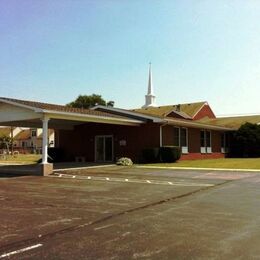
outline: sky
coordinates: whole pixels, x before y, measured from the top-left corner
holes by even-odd
[[[65,104],[75,100],[78,95],[100,94],[106,100],[114,100],[116,107],[127,108],[138,108],[144,104],[144,96],[147,91],[149,62],[152,62],[153,82],[157,105],[163,105],[207,101],[217,115],[230,115],[260,113],[260,1],[256,0],[205,0],[168,0],[43,0],[0,0],[0,96],[59,104]]]

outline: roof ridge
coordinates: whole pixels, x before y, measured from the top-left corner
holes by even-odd
[[[156,109],[170,107],[168,108],[173,107],[180,105],[186,105],[201,104],[199,103],[204,104],[209,102],[205,101],[199,101],[197,102],[193,102],[181,103],[166,105],[162,105],[155,107],[140,108],[130,109],[128,110],[143,110]]]

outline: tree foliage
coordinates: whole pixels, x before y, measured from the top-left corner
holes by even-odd
[[[248,123],[246,123],[240,127],[238,131],[234,133],[231,148],[231,156],[236,157],[260,157],[260,125]]]
[[[67,106],[75,108],[83,108],[88,109],[95,106],[96,105],[110,106],[114,106],[114,101],[110,101],[106,102],[102,97],[101,95],[93,94],[91,95],[79,95],[75,100],[68,104],[67,105]]]
[[[9,147],[11,147],[13,142],[12,138],[8,136],[4,135],[3,135],[1,136],[0,137],[0,149],[8,149],[9,151]]]

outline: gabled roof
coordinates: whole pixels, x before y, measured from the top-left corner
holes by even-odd
[[[53,133],[54,135],[54,130],[52,129],[48,129],[48,136],[52,135]],[[37,137],[39,139],[41,139],[43,135],[42,131]]]
[[[139,117],[152,120],[155,123],[183,126],[184,127],[203,128],[207,129],[227,131],[231,130],[230,128],[222,126],[217,126],[205,123],[203,123],[191,120],[188,120],[184,118],[183,119],[164,116],[146,114],[135,111],[127,110],[111,107],[107,107],[99,105],[91,109],[99,109],[103,111],[108,111],[112,113],[118,113],[134,117]]]
[[[204,124],[208,124],[216,126],[221,126],[237,129],[243,124],[247,122],[250,123],[256,124],[260,124],[260,115],[252,115],[250,116],[239,116],[225,117],[221,117],[214,119],[204,118],[200,120],[196,120],[196,122],[199,122]]]
[[[23,130],[19,133],[16,135],[15,140],[26,140],[30,139],[31,135],[31,133],[30,129],[25,129]]]
[[[189,118],[193,118],[207,102],[198,102],[194,103],[190,103],[174,105],[161,106],[157,107],[151,107],[136,109],[131,110],[137,112],[144,114],[157,116],[164,117],[168,116],[171,112],[177,113],[183,117],[188,119]]]

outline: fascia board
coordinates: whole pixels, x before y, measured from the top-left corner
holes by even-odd
[[[0,98],[0,102],[6,103],[12,105],[19,107],[25,108],[31,110],[32,110],[38,113],[41,112],[43,112],[43,110],[39,108],[37,108],[30,106],[18,103],[18,102],[11,101],[3,99]]]
[[[174,124],[182,126],[188,126],[196,128],[200,128],[203,129],[203,128],[215,130],[232,131],[237,130],[234,128],[230,128],[226,127],[216,126],[205,124],[198,123],[192,122],[188,122],[173,120],[168,120],[166,121],[170,124]]]

